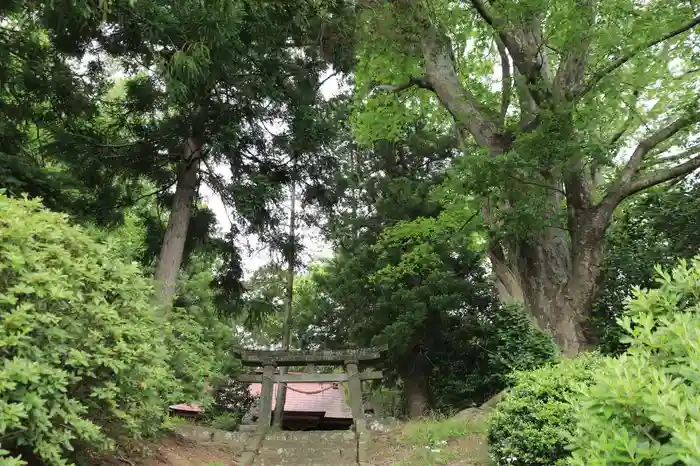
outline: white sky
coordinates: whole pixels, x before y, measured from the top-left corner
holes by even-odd
[[[269,248],[260,242],[253,236],[245,236],[236,240],[240,248],[243,264],[244,273],[246,277],[260,267],[268,263],[272,258]],[[331,253],[329,244],[325,241],[318,228],[300,227],[298,231],[304,251],[302,260],[305,265],[319,259],[329,257]],[[230,216],[220,197],[212,191],[210,187],[204,184],[200,187],[200,194],[206,204],[216,215],[219,227],[222,233],[230,231],[231,225]],[[338,93],[341,83],[338,76],[332,76],[324,82],[320,90],[325,99],[329,99]],[[215,170],[220,174],[230,180],[230,170],[225,165],[219,165]],[[296,204],[298,213],[302,208],[299,200]],[[330,69],[321,79],[328,77],[331,73]],[[273,132],[279,128],[272,127]],[[288,204],[284,209],[288,211]]]

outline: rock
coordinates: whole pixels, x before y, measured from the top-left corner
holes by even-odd
[[[487,412],[479,408],[471,407],[460,411],[452,418],[459,419],[473,419],[484,415]]]
[[[456,415],[452,416],[457,419],[472,419],[487,415],[504,397],[507,391],[503,390],[489,399],[479,407],[470,407],[460,411]]]
[[[482,405],[480,408],[487,411],[495,407],[503,399],[507,392],[507,390],[502,390],[502,391],[492,397],[484,403]]]
[[[382,432],[388,432],[390,429],[376,420],[373,420],[369,422],[369,428],[371,431]]]
[[[383,417],[381,418],[368,419],[368,426],[369,430],[376,432],[388,432],[393,430],[397,426],[401,423],[396,419],[392,417]]]

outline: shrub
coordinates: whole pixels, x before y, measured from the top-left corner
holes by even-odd
[[[163,323],[152,315],[152,286],[136,265],[122,260],[119,249],[97,241],[83,229],[69,225],[65,216],[45,211],[38,201],[24,199],[12,200],[0,194],[0,351],[0,436],[4,450],[0,452],[0,463],[22,464],[19,459],[50,465],[68,465],[74,448],[80,450],[109,448],[120,435],[139,437],[153,433],[159,429],[166,413],[164,403],[165,394],[174,390],[175,382],[168,364],[169,355],[164,344]]]
[[[599,355],[591,354],[571,360],[565,359],[556,364],[551,364],[530,372],[520,372],[515,375],[516,384],[497,406],[489,421],[489,441],[491,459],[498,465],[553,465],[570,455],[566,448],[572,428],[574,409],[569,400],[570,395],[574,393],[578,384],[587,382],[591,378],[593,370],[601,364],[602,359]]]
[[[577,425],[573,442],[574,450],[570,465],[645,464],[673,465],[680,464],[700,464],[700,410],[697,403],[700,398],[700,258],[695,258],[690,268],[684,260],[669,274],[658,271],[660,288],[647,291],[636,290],[625,316],[618,321],[628,336],[623,341],[630,346],[627,353],[616,359],[610,359],[596,375],[594,384],[582,388],[581,403],[576,413]]]
[[[249,413],[258,398],[250,393],[248,384],[241,383],[234,379],[228,378],[220,381],[214,385],[213,394],[213,398],[205,404],[205,417],[204,421],[219,429],[234,431],[242,423],[244,416]]]
[[[188,268],[179,281],[178,294],[174,307],[168,316],[168,325],[167,342],[170,353],[170,364],[180,385],[178,392],[172,394],[173,401],[200,401],[204,393],[204,381],[208,380],[210,386],[216,386],[239,372],[242,367],[239,360],[233,357],[234,340],[232,328],[222,322],[213,304],[211,261],[204,256],[195,256],[190,258]]]
[[[502,305],[493,301],[484,311],[454,318],[443,317],[445,345],[430,355],[436,367],[431,380],[437,407],[444,412],[459,410],[472,405],[480,405],[512,384],[511,374],[517,371],[532,370],[556,358],[559,350],[550,336],[536,329],[521,307],[516,305]]]
[[[241,423],[241,418],[235,414],[226,412],[222,413],[214,416],[211,421],[211,426],[217,429],[228,431],[232,432],[237,430]]]

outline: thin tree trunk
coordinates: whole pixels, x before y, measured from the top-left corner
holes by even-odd
[[[282,349],[286,351],[290,349],[291,331],[291,323],[293,307],[294,287],[294,269],[296,252],[295,243],[295,233],[296,211],[295,207],[296,199],[295,182],[292,181],[290,191],[290,213],[289,236],[290,245],[288,250],[287,265],[288,278],[286,290],[286,299],[285,314],[283,324],[283,334]],[[286,394],[287,388],[285,384],[279,383],[278,386],[274,416],[274,425],[281,428],[283,420],[284,406],[286,402]],[[280,367],[280,374],[287,374],[287,367]]]
[[[357,241],[359,229],[357,223],[357,218],[359,195],[359,185],[360,181],[359,168],[360,167],[359,160],[359,153],[355,153],[355,151],[351,151],[350,156],[352,168],[351,172],[353,173],[353,183],[351,193],[351,236],[353,244]]]
[[[157,283],[157,294],[158,304],[166,308],[170,307],[175,294],[179,270],[182,262],[187,233],[192,212],[192,204],[199,181],[199,169],[201,144],[193,138],[188,138],[184,146],[183,160],[178,175],[175,193],[167,227],[161,249],[155,274],[155,279]]]
[[[429,384],[431,369],[429,362],[425,356],[421,351],[417,351],[406,365],[401,376],[403,382],[407,413],[411,419],[418,419],[428,414],[432,406],[432,397]]]

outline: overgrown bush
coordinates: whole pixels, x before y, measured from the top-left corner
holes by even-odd
[[[95,228],[84,229],[70,225],[66,217],[44,210],[38,200],[12,200],[0,194],[0,355],[0,368],[0,465],[33,464],[62,465],[83,459],[88,453],[111,448],[121,436],[137,438],[157,433],[165,424],[168,403],[177,402],[201,402],[204,395],[204,380],[214,384],[237,372],[239,363],[230,355],[233,345],[231,328],[222,323],[212,303],[211,278],[206,259],[193,260],[180,281],[179,297],[173,310],[165,316],[158,316],[153,300],[152,283],[133,260],[139,249],[140,225],[133,223],[107,233]]]
[[[471,405],[479,405],[515,382],[510,375],[517,371],[532,370],[556,358],[560,352],[550,336],[536,329],[521,307],[514,305],[503,306],[495,301],[481,313],[473,313],[467,316],[444,320],[449,331],[444,332],[446,343],[443,350],[431,358],[437,367],[433,374],[432,384],[437,406],[441,411],[459,410]]]
[[[190,259],[187,269],[181,276],[174,308],[169,314],[167,341],[170,352],[170,364],[180,385],[181,391],[172,395],[178,397],[177,402],[188,401],[200,401],[204,393],[204,383],[205,379],[213,388],[241,371],[240,360],[233,358],[234,339],[232,328],[222,322],[213,303],[211,260],[204,256],[195,256]]]
[[[555,364],[551,364],[530,372],[520,372],[515,375],[516,383],[497,407],[489,420],[489,442],[491,459],[498,465],[532,466],[541,465],[554,465],[568,457],[569,453],[566,448],[569,443],[569,436],[573,428],[574,410],[569,398],[576,390],[579,384],[584,384],[590,381],[594,370],[601,365],[603,358],[595,354],[582,356],[572,360],[564,359]]]
[[[163,342],[162,323],[153,316],[152,287],[136,265],[121,260],[119,251],[96,241],[82,229],[70,225],[64,216],[43,210],[39,201],[22,199],[12,200],[0,194],[0,350],[0,436],[4,451],[0,452],[3,464],[24,464],[20,458],[49,465],[67,465],[73,448],[88,446],[95,449],[109,448],[118,436],[124,434],[136,437],[156,432],[165,417],[164,395],[172,390],[175,382],[168,365],[168,353]]]
[[[214,427],[226,430],[235,430],[241,424],[244,417],[250,410],[258,398],[252,395],[249,389],[249,385],[239,382],[234,379],[229,378],[218,382],[214,387],[212,399],[205,405],[206,411],[206,420]]]
[[[627,335],[624,342],[629,345],[628,352],[616,359],[610,359],[595,375],[593,384],[582,389],[580,406],[576,413],[577,426],[573,441],[574,451],[570,464],[577,466],[651,464],[665,465],[700,464],[700,345],[700,258],[695,258],[690,266],[684,261],[669,274],[658,271],[660,288],[644,291],[636,290],[625,315],[619,322]]]

